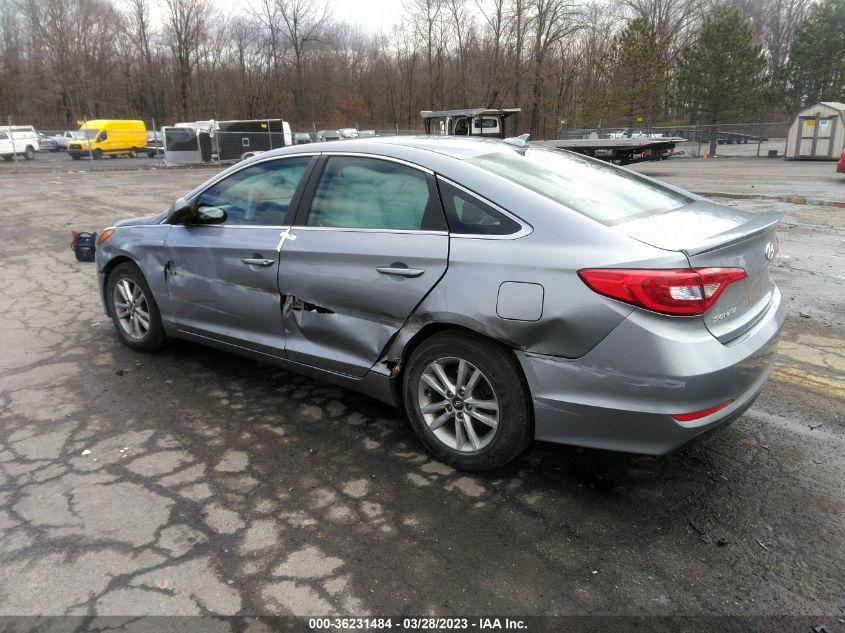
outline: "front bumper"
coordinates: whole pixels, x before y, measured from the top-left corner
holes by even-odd
[[[645,454],[667,454],[705,432],[733,421],[752,405],[771,372],[775,361],[778,336],[785,316],[785,308],[777,289],[766,312],[753,328],[734,341],[723,345],[711,335],[703,323],[680,322],[637,309],[585,357],[573,360],[521,352],[517,353],[531,391],[535,415],[535,437],[539,440]],[[703,410],[728,400],[734,400],[729,406],[711,415],[689,422],[678,422],[671,415]]]

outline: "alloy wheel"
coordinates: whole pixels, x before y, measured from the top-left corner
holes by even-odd
[[[150,327],[150,312],[147,299],[140,285],[131,279],[125,277],[118,280],[114,287],[113,294],[113,305],[117,319],[125,333],[132,339],[140,340],[145,337]]]
[[[423,419],[431,432],[445,446],[462,453],[475,452],[484,448],[493,440],[499,425],[499,401],[487,376],[477,367],[464,359],[456,357],[444,357],[431,362],[422,373],[418,388],[418,406]]]

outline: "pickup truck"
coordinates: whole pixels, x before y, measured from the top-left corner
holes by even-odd
[[[0,128],[0,156],[7,161],[11,161],[16,155],[22,156],[27,160],[32,160],[35,156],[35,152],[41,149],[38,135],[32,126],[6,126]]]

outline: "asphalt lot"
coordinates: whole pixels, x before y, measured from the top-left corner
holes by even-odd
[[[134,159],[126,156],[104,157],[99,160],[93,160],[87,157],[83,157],[77,160],[72,159],[65,151],[59,152],[37,152],[33,160],[27,161],[20,157],[15,161],[0,161],[0,178],[9,173],[15,174],[20,173],[73,171],[74,172],[100,172],[123,171],[130,169],[148,169],[158,167],[165,167],[163,157],[150,158],[145,154],[138,154]]]
[[[754,407],[731,427],[670,457],[652,458],[536,444],[517,463],[487,476],[459,473],[427,457],[399,411],[357,394],[197,345],[180,342],[153,356],[132,352],[120,344],[101,308],[93,264],[76,262],[69,247],[70,230],[97,230],[117,218],[155,212],[216,171],[212,169],[97,172],[58,169],[0,173],[3,284],[0,294],[0,615],[380,614],[745,615],[798,614],[820,616],[845,613],[845,251],[845,209],[783,201],[797,192],[827,204],[845,200],[845,177],[833,174],[833,164],[735,158],[709,161],[679,159],[635,166],[639,170],[750,210],[775,209],[786,213],[774,274],[790,307],[776,370]]]

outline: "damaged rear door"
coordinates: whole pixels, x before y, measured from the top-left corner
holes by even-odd
[[[282,247],[278,280],[283,299],[283,318],[288,359],[330,371],[358,377],[365,376],[391,338],[446,271],[449,243],[445,219],[431,171],[389,158],[354,155],[333,155],[324,157],[319,178],[311,182],[301,209]]]

